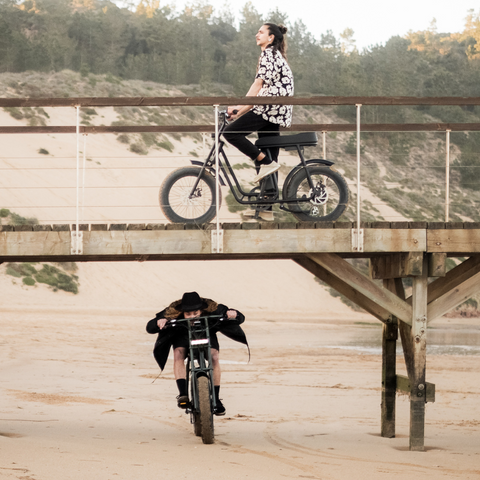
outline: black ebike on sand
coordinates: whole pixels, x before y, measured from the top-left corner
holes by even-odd
[[[228,122],[227,111],[220,111],[219,116],[219,184],[225,186],[225,178],[236,202],[254,208],[256,212],[255,219],[262,210],[271,209],[272,205],[278,204],[281,210],[291,212],[299,221],[333,221],[339,218],[348,205],[348,187],[343,177],[332,167],[333,162],[323,159],[305,160],[303,153],[304,147],[316,146],[318,142],[316,132],[310,132],[291,135],[264,137],[256,141],[256,145],[271,158],[270,148],[280,148],[297,152],[301,161],[288,173],[280,192],[277,173],[260,180],[260,185],[247,192],[242,188],[228,159],[224,150],[225,141],[221,135]],[[215,142],[205,162],[190,160],[193,166],[179,168],[167,176],[160,189],[159,200],[162,211],[172,223],[191,223],[200,224],[209,222],[216,216],[216,196],[215,179],[217,175],[215,168]],[[218,204],[221,205],[221,192],[219,188]]]
[[[204,444],[214,444],[214,426],[213,417],[217,406],[215,397],[213,379],[213,372],[210,339],[210,327],[217,324],[225,318],[221,316],[210,316],[187,319],[169,320],[168,326],[174,328],[184,328],[188,329],[189,344],[186,369],[187,389],[189,393],[189,402],[185,413],[190,413],[190,418],[196,436],[201,436]]]

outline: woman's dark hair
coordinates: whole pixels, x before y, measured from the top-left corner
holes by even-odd
[[[286,60],[286,56],[287,44],[286,39],[284,36],[287,32],[287,28],[283,25],[278,25],[271,23],[264,23],[268,28],[270,34],[274,36],[274,40],[270,45],[274,50],[278,50]]]

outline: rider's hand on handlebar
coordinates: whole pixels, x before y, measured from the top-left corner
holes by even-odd
[[[240,107],[238,106],[229,106],[227,109],[227,113],[229,121],[230,120],[234,120],[239,117],[237,117]]]
[[[227,318],[232,320],[236,318],[237,316],[237,311],[235,310],[229,310],[226,312]]]
[[[167,320],[166,318],[162,318],[157,320],[157,325],[160,330],[162,330],[165,326],[167,322]]]

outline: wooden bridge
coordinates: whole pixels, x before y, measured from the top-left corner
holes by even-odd
[[[361,224],[359,229],[351,222],[331,223],[226,223],[218,231],[214,225],[142,224],[80,225],[80,235],[68,225],[0,226],[0,262],[39,261],[134,261],[195,260],[290,259],[304,268],[356,303],[383,323],[382,367],[382,437],[395,437],[395,404],[396,390],[410,394],[410,450],[424,450],[425,404],[435,400],[435,385],[426,382],[426,361],[427,327],[429,323],[463,302],[480,290],[480,223],[377,222]],[[399,330],[409,377],[396,375],[396,345]],[[370,278],[356,270],[346,259],[359,257],[370,258]],[[454,269],[446,271],[446,256],[470,257]],[[413,279],[412,295],[406,298],[402,280],[405,276]]]
[[[362,223],[357,207],[357,222],[309,223],[231,223],[199,225],[167,224],[81,224],[77,221],[75,225],[0,225],[0,262],[47,261],[121,261],[291,259],[371,314],[383,323],[381,435],[390,438],[395,436],[395,402],[397,390],[410,394],[410,450],[424,450],[425,404],[435,400],[435,385],[426,382],[427,325],[480,291],[480,223],[384,222]],[[124,106],[232,105],[253,103],[251,98],[208,97],[204,98],[173,97],[169,98],[126,98],[0,99],[0,107],[61,107],[72,106],[79,107]],[[480,98],[447,97],[443,98],[383,97],[325,97],[299,98],[290,97],[281,99],[284,104],[317,105],[445,105],[480,105]],[[204,132],[213,130],[212,125],[182,126],[79,126],[0,127],[0,134],[21,133],[71,133]],[[362,125],[362,131],[440,131],[447,132],[454,131],[479,131],[480,124],[445,124],[434,123],[400,125],[384,124]],[[292,131],[361,131],[359,123],[331,125],[293,125]],[[396,345],[400,331],[408,377],[396,375]],[[370,276],[364,275],[353,267],[347,260],[360,257],[370,259]],[[451,270],[446,272],[446,260],[448,256],[468,258]],[[411,295],[407,298],[402,278],[412,278]],[[265,97],[255,103],[278,103],[278,98],[270,99]]]

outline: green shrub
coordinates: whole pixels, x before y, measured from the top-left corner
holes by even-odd
[[[139,143],[135,143],[131,144],[129,149],[130,151],[139,155],[146,155],[148,152],[146,148],[142,145]]]
[[[14,119],[19,120],[21,120],[25,117],[20,109],[21,108],[13,107],[7,107],[3,110],[6,110]]]
[[[15,213],[10,212],[10,223],[13,225],[36,225],[39,223],[37,219],[33,217],[29,218],[24,217]]]
[[[4,209],[0,209],[0,218],[5,218],[9,216],[10,214],[10,210],[6,209],[2,208]]]
[[[7,264],[6,273],[17,278],[22,278],[23,285],[32,286],[38,282],[48,285],[55,291],[62,290],[76,294],[78,293],[78,276],[66,273],[66,271],[72,272],[77,270],[77,265],[73,262],[56,263],[61,268],[48,264],[43,264],[41,269],[37,270],[34,263],[23,262],[25,263],[11,263]]]
[[[154,133],[144,132],[145,133],[141,133],[141,135],[142,139],[147,147],[149,147],[155,144],[156,144],[156,136]]]
[[[117,137],[117,141],[119,141],[121,143],[128,144],[130,141],[128,135],[124,134],[122,134]]]
[[[46,284],[50,286],[56,286],[58,282],[58,278],[56,276],[55,272],[54,272],[48,267],[52,267],[51,266],[44,264],[42,270],[39,271],[35,276],[36,279],[38,283],[42,283]]]
[[[352,134],[349,138],[349,139],[345,147],[345,153],[353,155],[357,154],[357,136],[356,134]],[[362,144],[360,147],[360,152],[361,154],[365,153],[365,148]]]
[[[409,160],[410,148],[411,148],[409,142],[405,136],[405,134],[395,133],[390,136],[389,140],[390,148],[391,148],[390,161],[396,165],[407,165]]]
[[[172,152],[174,148],[173,144],[168,140],[165,140],[161,142],[157,142],[156,145],[160,148],[167,150],[167,151]]]
[[[253,164],[249,164],[246,162],[242,163],[239,163],[232,165],[232,169],[236,170],[240,170],[245,169],[254,168],[254,166]]]
[[[10,275],[18,278],[22,277],[21,273],[11,266],[7,266],[6,273],[8,275]]]
[[[37,273],[36,268],[35,270],[34,264],[30,263],[7,263],[7,269],[6,273],[13,276],[18,277],[27,276],[31,276]]]

